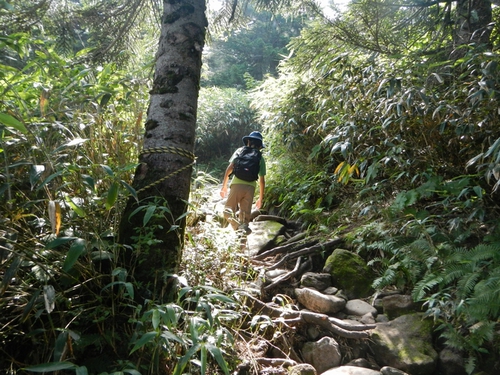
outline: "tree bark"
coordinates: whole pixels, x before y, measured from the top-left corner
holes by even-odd
[[[197,104],[200,82],[202,54],[207,24],[205,13],[205,0],[163,0],[164,7],[161,32],[156,60],[153,86],[150,92],[150,103],[145,124],[144,143],[134,178],[133,185],[137,192],[139,203],[132,197],[128,202],[120,224],[119,239],[125,247],[122,260],[135,277],[139,281],[156,297],[164,298],[169,291],[165,286],[165,280],[169,279],[168,275],[176,272],[182,250],[185,227],[185,214],[189,197],[195,139]],[[145,208],[130,216],[139,206],[157,206],[154,214],[144,227]]]

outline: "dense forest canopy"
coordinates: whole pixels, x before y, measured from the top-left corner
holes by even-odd
[[[440,327],[440,338],[467,357],[469,374],[499,364],[498,328],[500,287],[500,230],[498,222],[500,185],[499,4],[486,0],[457,1],[363,0],[349,3],[342,11],[323,16],[318,4],[290,1],[227,1],[211,15],[196,112],[196,139],[193,143],[198,165],[187,176],[192,193],[182,215],[174,216],[171,201],[137,187],[133,179],[151,121],[147,114],[158,82],[153,75],[163,17],[161,1],[1,0],[0,5],[0,159],[0,309],[0,368],[9,374],[62,370],[79,374],[121,371],[128,373],[166,373],[231,371],[237,366],[233,343],[245,311],[226,287],[224,277],[217,276],[211,261],[230,259],[238,245],[218,236],[215,227],[201,235],[194,222],[205,194],[200,187],[218,183],[230,153],[250,130],[263,131],[269,163],[266,210],[301,221],[309,232],[328,237],[342,232],[353,250],[369,260],[377,275],[375,290],[395,287],[412,295]],[[159,272],[154,287],[139,272],[154,251],[170,246],[157,232],[180,236],[204,261],[174,260],[177,273]],[[178,289],[168,302],[155,299],[155,292],[175,279]],[[127,244],[117,240],[122,222],[133,223]],[[127,202],[137,202],[130,212],[123,214]],[[191,152],[173,158],[191,160]],[[131,261],[122,260],[127,252],[135,254]]]

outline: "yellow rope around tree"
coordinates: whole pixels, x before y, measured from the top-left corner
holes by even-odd
[[[141,155],[152,153],[169,153],[179,155],[191,159],[192,161],[191,163],[181,168],[158,180],[136,191],[137,195],[141,192],[159,184],[169,178],[187,169],[194,165],[196,161],[195,162],[196,157],[194,153],[184,149],[176,147],[165,146],[163,147],[156,147],[152,148],[144,149],[140,152],[140,156]]]

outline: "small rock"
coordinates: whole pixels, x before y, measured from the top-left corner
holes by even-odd
[[[317,375],[317,373],[314,367],[310,364],[298,364],[298,365],[291,367],[288,369],[289,373],[289,375]]]
[[[301,287],[310,287],[315,289],[319,291],[322,291],[331,286],[332,281],[330,274],[326,273],[321,273],[307,272],[302,275],[301,280]]]
[[[438,363],[438,367],[440,371],[444,375],[465,375],[466,373],[464,364],[464,360],[463,356],[449,348],[444,348],[439,354]]]
[[[335,287],[331,286],[333,287],[329,287],[322,291],[323,294],[332,295],[336,295],[338,293],[339,289]]]
[[[346,364],[346,366],[350,366],[361,367],[370,369],[374,370],[378,370],[378,368],[377,368],[366,359],[364,358],[358,358],[356,359],[355,359]]]
[[[353,366],[343,366],[335,368],[334,368],[327,371],[321,374],[322,375],[380,375],[382,374],[378,371],[365,368]]]
[[[315,340],[320,336],[321,332],[317,325],[308,325],[307,330],[307,335],[309,339],[314,340]]]
[[[390,320],[391,320],[403,315],[415,312],[416,308],[411,296],[407,295],[390,295],[383,298],[382,302],[384,314],[388,316]]]
[[[373,316],[377,316],[377,310],[372,306],[366,302],[362,300],[358,299],[352,299],[354,300],[350,300],[346,303],[345,310],[346,314],[351,315],[359,316],[363,316],[369,313]]]
[[[383,375],[409,375],[409,374],[405,372],[390,366],[385,366],[380,369],[380,373]]]
[[[366,324],[375,324],[376,322],[375,318],[374,318],[372,313],[367,313],[361,317],[360,322]]]
[[[378,316],[377,314],[376,321],[378,323],[385,323],[389,322],[389,318],[385,315],[383,314],[379,314]]]
[[[302,350],[302,354],[304,361],[314,366],[318,373],[321,373],[329,369],[340,365],[341,361],[341,354],[339,344],[331,337],[324,337],[316,342],[309,342],[305,343]]]
[[[338,312],[344,309],[346,302],[345,300],[336,296],[328,295],[323,294],[315,290],[307,288],[295,288],[295,294],[299,303],[300,303],[308,309],[312,311],[325,314],[329,314]]]

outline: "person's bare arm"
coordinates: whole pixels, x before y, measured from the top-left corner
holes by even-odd
[[[227,196],[227,188],[229,177],[231,174],[234,168],[234,164],[232,163],[230,163],[226,169],[223,181],[222,188],[220,192],[221,197],[224,198]]]
[[[258,208],[256,209],[260,209],[262,206],[264,198],[265,186],[265,176],[260,176],[259,179],[259,197],[255,205]]]

